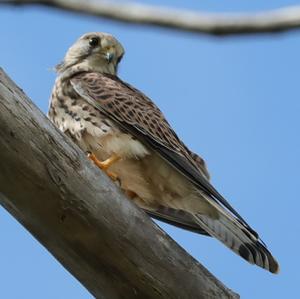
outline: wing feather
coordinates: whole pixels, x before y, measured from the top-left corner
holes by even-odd
[[[254,235],[258,237],[257,233],[253,230],[239,214],[211,184],[208,180],[209,176],[204,163],[201,167],[198,159],[202,159],[188,150],[188,149],[178,137],[165,118],[163,114],[155,104],[141,92],[128,84],[122,81],[116,76],[94,72],[83,72],[77,74],[71,78],[71,83],[76,92],[86,100],[90,104],[113,120],[126,131],[138,138],[142,137],[143,141],[151,148],[156,150],[162,157],[191,181],[196,187],[210,195],[210,199],[220,206],[230,211],[237,219],[242,224]]]
[[[146,213],[153,218],[178,227],[187,230],[200,234],[209,236],[209,234],[203,229],[202,229],[200,224],[194,220],[194,216],[182,210],[176,210],[168,207],[160,206],[154,211],[152,210],[145,210]]]
[[[89,103],[113,121],[125,131],[143,142],[147,146],[155,150],[164,159],[180,172],[204,193],[206,199],[219,213],[219,218],[214,219],[198,213],[192,214],[182,211],[169,208],[161,207],[154,211],[145,211],[152,217],[198,233],[214,236],[251,263],[255,263],[273,272],[277,272],[279,268],[278,264],[259,238],[257,234],[238,213],[209,182],[209,175],[204,160],[189,150],[178,137],[160,111],[151,100],[139,91],[115,76],[92,72],[82,72],[73,76],[70,81],[75,91]]]

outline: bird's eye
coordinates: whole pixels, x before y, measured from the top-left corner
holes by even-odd
[[[93,47],[95,47],[99,45],[100,41],[101,40],[97,37],[93,37],[89,39],[89,45]]]

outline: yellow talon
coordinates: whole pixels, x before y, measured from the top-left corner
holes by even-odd
[[[98,167],[106,172],[106,173],[112,180],[116,181],[118,178],[118,177],[115,173],[107,171],[108,168],[113,164],[119,160],[120,160],[120,157],[115,154],[114,154],[110,157],[107,159],[103,161],[99,161],[96,156],[92,153],[88,153],[88,158],[94,162]]]
[[[106,171],[106,174],[114,181],[118,180],[118,178],[117,174],[113,173],[115,172]]]

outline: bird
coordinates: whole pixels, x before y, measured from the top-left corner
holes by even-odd
[[[88,159],[104,171],[124,192],[130,200],[152,217],[184,229],[215,238],[248,262],[274,273],[279,273],[279,264],[256,232],[215,188],[211,183],[209,173],[205,162],[200,156],[193,152],[182,142],[161,111],[150,98],[131,85],[118,78],[118,66],[124,55],[125,51],[121,43],[111,34],[100,32],[91,32],[83,35],[68,49],[61,63],[56,66],[57,77],[50,98],[48,117],[57,127],[74,141],[86,154]]]

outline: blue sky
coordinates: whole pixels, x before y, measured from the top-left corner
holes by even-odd
[[[225,284],[245,298],[294,298],[299,281],[299,261],[298,254],[300,250],[298,212],[300,208],[299,195],[300,143],[299,139],[300,115],[299,87],[300,49],[300,31],[277,35],[244,36],[218,38],[152,28],[121,24],[99,19],[76,15],[44,8],[0,8],[0,65],[31,98],[43,112],[47,111],[49,95],[56,75],[50,69],[62,59],[66,50],[81,34],[91,31],[103,31],[112,33],[122,42],[127,52],[120,68],[120,77],[134,85],[152,98],[164,112],[170,122],[181,137],[190,148],[204,157],[211,173],[213,184],[258,232],[281,264],[281,273],[276,276],[248,264],[215,240],[201,236],[166,225],[160,224],[175,240]],[[19,223],[0,207],[0,298],[16,299],[21,298],[93,298]],[[211,11],[255,11],[296,4],[296,1],[210,1],[168,1],[162,4]],[[159,5],[163,1],[142,1]]]

